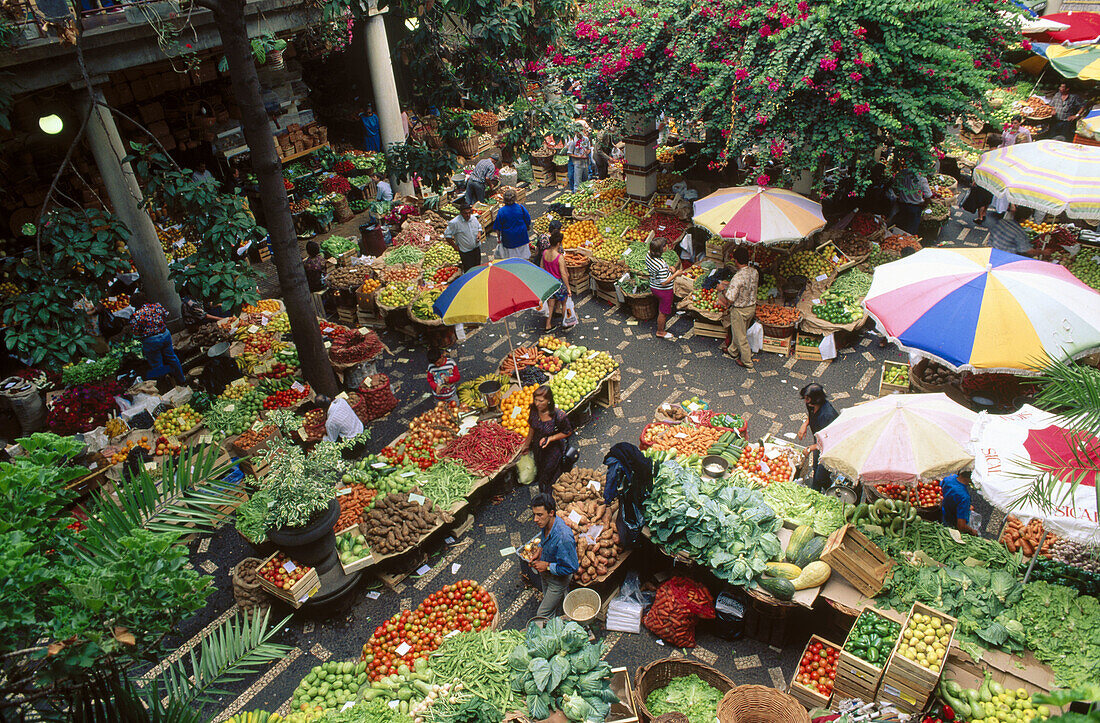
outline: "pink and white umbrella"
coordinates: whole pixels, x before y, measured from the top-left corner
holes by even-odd
[[[936,479],[970,466],[974,458],[966,449],[977,415],[941,393],[931,394],[890,395],[842,410],[836,420],[816,434],[816,439],[821,450],[820,463],[855,480],[914,482],[923,479]]]

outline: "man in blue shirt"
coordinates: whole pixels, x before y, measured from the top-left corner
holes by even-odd
[[[531,255],[530,250],[529,229],[533,225],[529,212],[523,205],[516,203],[516,196],[513,189],[504,190],[503,199],[505,204],[497,213],[494,219],[494,228],[498,231],[503,258],[521,258],[529,260]]]
[[[833,405],[829,402],[822,386],[816,383],[811,383],[799,390],[807,411],[807,418],[803,423],[797,437],[801,440],[809,430],[813,436],[837,418],[839,414]],[[813,489],[823,492],[829,485],[831,477],[827,469],[819,463],[820,454],[818,445],[815,441],[805,449],[805,454],[813,454],[813,476],[811,485]]]
[[[941,522],[946,526],[951,527],[968,534],[979,536],[979,533],[970,526],[969,522],[971,507],[971,498],[968,486],[971,481],[971,471],[962,471],[955,475],[950,475],[944,478],[941,483],[942,494],[941,513]]]
[[[561,606],[568,589],[571,576],[577,571],[579,564],[575,539],[572,532],[563,520],[556,516],[555,502],[550,494],[540,493],[531,500],[534,522],[541,530],[539,551],[530,566],[542,575],[543,587],[543,597],[535,616],[545,619],[562,614]]]

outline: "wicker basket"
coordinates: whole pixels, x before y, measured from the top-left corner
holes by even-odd
[[[348,201],[346,197],[341,195],[333,201],[333,209],[336,220],[341,223],[351,220],[355,215],[351,209]]]
[[[270,607],[271,601],[267,594],[261,587],[259,582],[247,583],[243,577],[243,571],[249,568],[256,569],[263,562],[260,558],[246,557],[231,569],[231,578],[234,598],[239,607],[247,614],[251,614],[254,609],[261,612]]]
[[[810,719],[806,710],[794,697],[775,689],[759,685],[742,685],[734,688],[725,694],[718,707],[718,723],[810,723]]]
[[[648,321],[656,318],[658,309],[658,300],[652,293],[638,294],[633,294],[622,291],[630,314],[636,319],[640,321]]]
[[[479,143],[479,139],[477,135],[473,135],[464,139],[455,139],[450,141],[449,144],[459,155],[469,158],[478,155]]]
[[[486,125],[473,124],[473,127],[480,133],[489,133],[493,134],[497,133],[499,126],[499,120],[492,122],[492,124]]]
[[[651,723],[657,719],[645,706],[646,699],[653,691],[666,686],[674,679],[694,674],[721,692],[729,691],[734,688],[733,681],[714,668],[700,662],[683,658],[668,658],[652,662],[638,669],[635,676],[634,697],[636,710],[640,721],[644,723]]]
[[[794,336],[802,319],[802,314],[800,313],[798,319],[792,324],[788,326],[774,326],[761,322],[765,336],[784,339],[789,338]]]

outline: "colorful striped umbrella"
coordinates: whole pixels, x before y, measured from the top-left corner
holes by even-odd
[[[1079,12],[1053,13],[1043,16],[1042,20],[1052,23],[1056,23],[1065,27],[1053,29],[1041,29],[1035,36],[1033,40],[1065,45],[1071,45],[1090,44],[1100,42],[1100,13],[1086,11]]]
[[[694,222],[699,225],[724,238],[732,238],[743,235],[749,243],[776,243],[801,239],[825,226],[820,204],[789,190],[756,186],[720,189],[694,203]]]
[[[1047,58],[1054,70],[1066,78],[1078,78],[1082,80],[1100,80],[1100,45],[1095,44],[1072,47],[1067,47],[1060,45],[1033,43],[1033,50]]]
[[[1100,220],[1100,147],[1046,140],[1020,144],[985,152],[973,173],[974,182],[999,197],[1006,195],[1011,203],[1056,214],[1064,213],[1073,218]]]
[[[465,323],[482,323],[488,320],[497,321],[517,311],[538,307],[561,287],[561,282],[550,274],[524,259],[513,258],[501,260],[492,260],[488,264],[477,266],[453,281],[435,301],[432,307],[446,324]]]
[[[1095,139],[1100,138],[1100,108],[1095,108],[1087,113],[1084,117],[1078,121],[1077,133]]]
[[[816,440],[821,450],[820,462],[830,469],[854,479],[877,481],[915,482],[922,479],[935,479],[970,466],[974,458],[966,449],[977,414],[950,399],[943,393],[930,394],[898,394],[885,396],[841,411],[837,419],[816,434]]]
[[[903,259],[877,267],[864,306],[892,341],[907,349],[931,357],[956,370],[1022,372],[1035,372],[1049,356],[1058,359],[1081,357],[1100,346],[1100,294],[1085,285],[1062,266],[988,248],[928,248]]]

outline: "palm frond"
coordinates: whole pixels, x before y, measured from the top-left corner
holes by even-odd
[[[156,478],[148,469],[141,468],[128,480],[121,480],[112,493],[100,490],[93,501],[80,544],[87,551],[110,555],[115,546],[114,541],[138,528],[168,533],[212,532],[223,524],[245,497],[243,482],[227,483],[223,479],[233,467],[232,463],[218,461],[222,451],[213,444],[182,448],[177,459],[167,457]]]
[[[171,699],[166,702],[159,700],[147,700],[128,677],[113,664],[93,672],[87,681],[71,690],[63,700],[50,700],[50,709],[40,711],[43,720],[72,723],[166,723],[202,723],[206,720],[200,712],[182,701]]]
[[[1037,406],[1067,418],[1072,426],[1089,430],[1096,434],[1100,433],[1100,371],[1091,367],[1069,363],[1049,357],[1037,379],[1040,390],[1036,398]]]
[[[191,705],[199,705],[214,701],[219,696],[225,695],[229,692],[219,687],[239,680],[245,675],[258,672],[261,666],[284,657],[292,649],[288,646],[270,642],[271,638],[287,623],[289,616],[273,626],[268,625],[270,610],[261,615],[257,612],[249,617],[244,615],[234,616],[212,630],[201,642],[198,654],[193,649],[186,658],[176,662],[147,685],[142,693],[147,697],[165,697]]]

